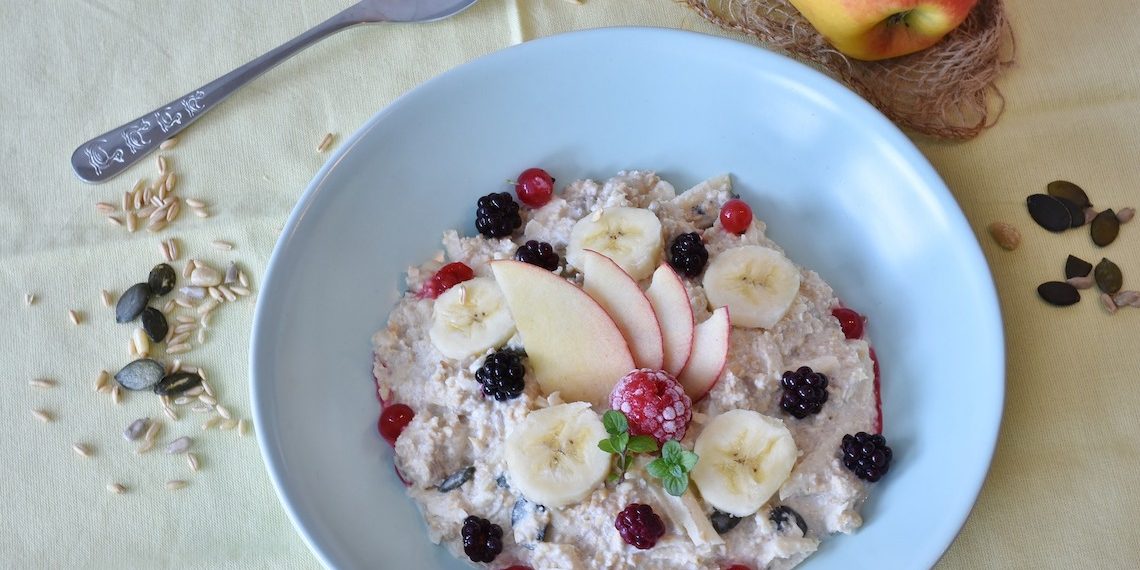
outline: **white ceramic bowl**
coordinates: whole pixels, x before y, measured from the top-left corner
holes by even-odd
[[[392,452],[376,433],[378,410],[371,374],[371,338],[400,294],[404,269],[431,256],[448,227],[471,234],[477,196],[506,189],[503,180],[539,164],[563,182],[583,177],[604,178],[624,168],[655,169],[679,189],[723,171],[734,174],[737,189],[795,261],[817,270],[849,305],[870,316],[868,332],[882,362],[885,434],[895,450],[895,463],[863,509],[865,524],[856,534],[828,539],[804,568],[923,568],[932,565],[954,538],[975,501],[993,452],[1002,410],[1004,361],[1001,319],[991,276],[972,232],[941,179],[908,139],[873,108],[840,85],[799,63],[742,43],[674,30],[614,28],[575,33],[529,42],[463,65],[417,88],[380,112],[343,144],[310,184],[277,243],[258,302],[251,353],[254,418],[266,464],[285,508],[312,550],[330,568],[461,568],[466,566],[429,542],[421,518],[392,471]]]

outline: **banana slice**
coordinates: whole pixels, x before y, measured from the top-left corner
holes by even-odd
[[[780,252],[766,247],[751,245],[727,250],[718,255],[706,268],[702,283],[712,308],[727,306],[732,317],[733,325],[748,328],[772,328],[783,317],[799,292],[800,276],[798,268]]]
[[[581,501],[604,480],[611,467],[610,455],[598,448],[598,442],[606,437],[605,429],[599,417],[586,402],[575,402],[533,411],[509,434],[505,442],[505,459],[512,486],[518,489],[527,500],[553,508],[565,506]]]
[[[572,229],[567,250],[567,261],[581,271],[584,265],[582,253],[585,249],[593,250],[613,260],[635,280],[639,281],[651,275],[658,265],[662,248],[662,226],[656,214],[646,208],[615,207],[597,211],[578,221]]]
[[[723,512],[740,517],[754,514],[774,494],[789,476],[798,456],[798,451],[792,436],[781,420],[768,417],[751,410],[738,409],[726,412],[712,419],[705,427],[695,442],[694,451],[700,459],[690,475],[705,501]]]
[[[455,286],[436,298],[432,314],[432,325],[429,331],[430,338],[435,347],[447,358],[461,359],[504,344],[514,335],[516,329],[502,292],[494,279],[481,277],[469,280]]]

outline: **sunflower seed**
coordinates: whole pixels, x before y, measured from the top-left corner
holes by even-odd
[[[239,421],[231,419],[227,419],[219,424],[219,430],[231,430],[237,427]]]
[[[164,319],[166,314],[173,312],[178,305],[176,298],[172,298],[167,300],[164,304],[161,312],[164,313]]]
[[[69,309],[68,313],[70,321],[75,325],[79,325],[82,320],[80,313],[73,309]]]
[[[244,287],[238,286],[231,286],[229,290],[239,297],[249,296],[250,290]]]
[[[185,405],[191,403],[192,399],[188,397],[184,396],[179,397],[174,399],[173,402],[174,405],[184,406]]]
[[[330,146],[333,141],[334,135],[331,133],[326,133],[316,148],[317,153],[322,153],[326,151]]]
[[[1071,227],[1072,220],[1070,211],[1061,200],[1045,194],[1032,194],[1027,199],[1027,207],[1033,220],[1046,230],[1053,232],[1061,232]]]
[[[228,420],[232,418],[231,412],[223,405],[220,404],[215,407],[217,414],[224,419]]]
[[[215,301],[222,303],[225,299],[219,290],[215,287],[208,287],[207,291],[210,297]]]
[[[796,526],[800,529],[801,536],[805,536],[808,531],[808,527],[804,519],[799,513],[787,506],[779,506],[770,510],[769,515],[769,520],[775,523],[778,531],[782,531],[789,522],[794,521]]]
[[[1010,224],[1005,222],[992,222],[988,228],[989,232],[997,244],[1004,249],[1010,251],[1017,249],[1021,241],[1021,235],[1017,228]]]
[[[34,379],[29,381],[29,385],[36,388],[47,389],[53,388],[57,385],[56,381],[49,379]]]
[[[108,222],[114,225],[119,226],[123,226],[123,221],[116,216],[111,215],[106,218]]]
[[[151,295],[151,289],[147,283],[137,283],[125,291],[119,298],[116,305],[116,323],[124,323],[132,321],[140,315],[144,309]]]
[[[242,287],[247,288],[249,287],[249,282],[246,275],[243,271],[239,271],[238,280],[239,283]]]
[[[79,455],[83,457],[91,457],[93,454],[93,450],[89,445],[81,443],[75,443],[72,447],[73,451]]]
[[[180,256],[180,249],[177,242],[175,238],[170,238],[167,240],[168,248],[172,257],[172,261],[177,260]]]
[[[1047,302],[1056,306],[1067,306],[1077,303],[1080,299],[1079,293],[1073,285],[1063,282],[1053,281],[1041,284],[1037,290],[1040,297]]]
[[[206,404],[213,406],[217,404],[217,400],[214,397],[207,394],[198,394],[198,400]]]
[[[204,329],[208,329],[210,327],[210,323],[213,313],[205,313],[201,318],[199,322],[200,326]]]
[[[196,305],[189,299],[181,297],[177,297],[175,300],[175,304],[181,307],[189,309],[196,309]]]
[[[1112,261],[1102,258],[1093,271],[1097,286],[1103,293],[1114,294],[1121,289],[1123,280],[1120,268]]]
[[[1116,238],[1119,232],[1120,222],[1112,208],[1099,213],[1092,221],[1090,228],[1090,232],[1093,242],[1100,247],[1104,247],[1112,243]]]
[[[152,421],[145,434],[144,439],[152,442],[156,441],[157,438],[163,427],[162,423],[158,421]]]
[[[204,209],[198,208],[193,210],[194,215],[200,218],[206,218],[210,217],[210,213]]]
[[[179,293],[188,298],[195,299],[203,299],[206,295],[206,288],[197,286],[183,286],[179,291]]]
[[[116,211],[116,206],[112,204],[104,202],[96,203],[95,207],[98,212],[102,214],[107,214],[112,213]]]
[[[1126,291],[1121,291],[1113,295],[1113,301],[1116,306],[1119,307],[1127,306],[1140,308],[1140,291],[1135,291],[1130,290]]]
[[[186,436],[183,436],[173,441],[167,445],[164,451],[167,455],[174,455],[184,453],[189,450],[189,449],[193,443],[192,439]]]
[[[97,377],[92,388],[97,392],[106,386],[108,381],[110,378],[110,374],[106,370],[102,370]]]
[[[188,483],[182,480],[172,480],[165,483],[165,488],[170,491],[175,491],[183,489],[187,487]]]
[[[1128,207],[1122,209],[1116,213],[1118,221],[1122,224],[1128,223],[1132,220],[1135,215],[1135,208]]]
[[[204,391],[201,385],[199,385],[184,392],[183,394],[188,397],[197,397],[203,394]]]
[[[192,198],[188,198],[184,200],[187,205],[192,208],[203,208],[207,207],[207,204],[201,200]]]
[[[154,393],[161,395],[165,395],[176,396],[192,388],[201,384],[202,380],[201,376],[192,372],[182,371],[167,376],[154,385]]]
[[[235,302],[237,299],[237,297],[234,293],[228,286],[224,285],[219,285],[217,289],[227,302]]]
[[[33,293],[29,293],[25,295],[25,305],[30,306],[34,304],[36,300],[36,295]]]
[[[151,359],[139,359],[126,364],[115,376],[118,384],[130,390],[144,390],[152,388],[163,378],[165,367],[160,363]]]
[[[53,419],[52,415],[48,412],[38,409],[33,409],[32,412],[33,416],[38,420],[43,423],[50,423]]]
[[[113,307],[113,300],[112,295],[108,290],[102,289],[100,295],[101,293],[101,299],[104,306],[109,307]]]
[[[193,453],[185,453],[185,459],[191,471],[195,472],[199,471],[200,467],[199,462],[197,456]]]
[[[199,305],[196,309],[199,315],[205,315],[209,313],[215,309],[219,304],[215,299],[207,299],[203,304]]]
[[[125,192],[122,198],[121,206],[124,211],[128,211],[132,209],[133,205],[133,192]],[[139,180],[140,183],[144,182],[143,180]]]
[[[229,251],[234,249],[234,245],[232,243],[222,240],[215,240],[210,243],[216,249],[225,251]]]
[[[139,440],[149,428],[150,424],[150,418],[139,418],[134,421],[124,430],[123,435],[124,439],[131,442]]]
[[[248,429],[248,422],[244,419],[239,419],[237,426],[237,431],[239,435],[243,437],[247,435],[249,430]]]
[[[122,394],[123,394],[121,386],[116,385],[111,388],[111,396],[113,404],[120,405],[122,402]]]
[[[216,395],[211,385],[206,378],[204,371],[200,368],[198,368],[198,374],[203,378],[202,382],[202,386],[206,394],[211,396],[216,397]]]
[[[117,495],[121,495],[127,493],[127,488],[123,485],[119,483],[114,483],[106,485],[107,491]]]
[[[1065,280],[1065,282],[1080,290],[1090,289],[1094,284],[1094,280],[1092,276],[1086,276],[1082,277],[1073,277]]]
[[[154,445],[154,441],[149,439],[144,439],[142,444],[134,450],[135,455],[140,455],[147,452],[152,449]]]
[[[190,279],[192,285],[203,287],[212,287],[221,283],[222,279],[222,275],[212,267],[198,263],[192,273]]]
[[[212,416],[205,421],[201,426],[202,431],[208,430],[216,426],[219,422],[223,421],[218,416]]]

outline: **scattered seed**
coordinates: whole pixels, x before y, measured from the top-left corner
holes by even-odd
[[[174,298],[172,298],[167,300],[164,304],[161,312],[164,313],[164,317],[165,319],[165,314],[170,313],[176,309],[177,305],[177,300]]]
[[[70,321],[75,325],[79,325],[81,322],[81,314],[73,309],[69,309],[68,313]]]
[[[118,226],[123,226],[124,224],[122,220],[119,217],[111,215],[113,216],[107,216],[107,221],[112,224]]]
[[[170,252],[172,257],[171,261],[177,260],[180,256],[180,249],[177,242],[175,238],[169,238],[167,241],[168,249]]]
[[[127,342],[128,352],[128,357],[132,360],[138,359],[139,355],[137,351],[137,347],[132,338],[128,338]]]
[[[165,181],[164,186],[168,192],[173,192],[177,182],[177,177],[172,171]]]
[[[248,427],[248,422],[244,419],[239,419],[237,426],[237,431],[239,435],[243,437],[247,435],[249,430]]]
[[[174,197],[172,202],[167,210],[166,219],[168,223],[175,221],[180,213],[181,209],[180,202],[178,198]]]
[[[215,240],[210,243],[214,248],[225,251],[229,251],[235,248],[232,243],[222,240]]]
[[[171,421],[178,421],[179,417],[175,411],[175,410],[169,407],[164,407],[164,412]]]
[[[178,315],[176,318],[176,322],[183,325],[188,324],[192,324],[197,322],[196,318],[186,315]]]
[[[164,452],[169,455],[174,455],[184,453],[188,451],[194,440],[186,436],[183,436],[173,441],[166,446]]]
[[[191,407],[191,410],[196,413],[207,413],[213,411],[213,407],[205,404],[198,403]]]
[[[137,283],[126,290],[119,298],[116,305],[116,323],[124,323],[132,321],[140,315],[145,308],[151,295],[151,291],[150,286],[146,283]]]
[[[232,285],[236,283],[238,279],[239,270],[235,262],[231,262],[227,268],[223,281],[223,284],[228,285]]]
[[[182,297],[177,297],[179,298],[175,298],[175,302],[178,306],[189,309],[195,309],[196,305],[190,300]]]
[[[194,401],[191,397],[181,396],[174,399],[173,404],[181,406],[188,404],[192,401]]]
[[[118,384],[130,390],[145,390],[155,387],[162,379],[166,368],[160,363],[151,359],[139,359],[126,364],[115,376]]]
[[[1078,290],[1072,285],[1065,282],[1053,281],[1041,284],[1037,290],[1040,297],[1047,302],[1056,306],[1067,306],[1077,303],[1080,299]]]
[[[36,388],[45,389],[49,389],[53,388],[57,385],[56,381],[49,379],[36,379],[29,381],[29,385]]]
[[[169,354],[183,354],[191,350],[192,347],[188,344],[184,343],[179,343],[168,347],[166,351],[168,355]]]
[[[1110,314],[1114,314],[1118,308],[1114,301],[1113,296],[1107,293],[1102,293],[1100,298],[1102,305],[1106,310]]]
[[[113,307],[113,298],[111,293],[107,290],[103,289],[100,294],[101,294],[101,299],[104,306],[109,307]]]
[[[34,304],[36,300],[36,295],[33,293],[26,294],[24,299],[25,301],[25,305],[30,306]]]
[[[133,451],[136,455],[140,455],[147,452],[152,449],[154,445],[154,441],[149,439],[144,439],[142,444],[137,448]]]
[[[1072,220],[1069,208],[1059,199],[1043,194],[1032,194],[1027,199],[1027,206],[1032,219],[1042,227],[1052,232],[1061,232],[1071,227]]]
[[[237,427],[238,421],[233,419],[229,419],[222,422],[218,426],[220,430],[231,430]]]
[[[151,233],[157,233],[166,228],[167,222],[163,219],[155,222],[148,223],[146,230]]]
[[[140,327],[135,329],[132,333],[131,341],[134,346],[134,351],[141,357],[146,358],[149,356],[151,347],[150,339],[147,332]],[[147,307],[153,311],[155,309]]]
[[[1140,308],[1140,291],[1135,291],[1130,290],[1126,291],[1121,291],[1113,295],[1113,301],[1115,305],[1119,307],[1128,306]]]
[[[163,427],[162,423],[158,421],[153,421],[147,430],[144,436],[145,439],[151,442],[157,441],[156,440]]]
[[[1095,280],[1098,287],[1102,292],[1110,294],[1115,294],[1121,289],[1123,281],[1122,273],[1119,267],[1112,261],[1102,258],[1095,268],[1094,273]]]
[[[114,385],[111,390],[111,396],[113,403],[117,405],[121,405],[122,401],[122,388],[118,385]]]
[[[186,204],[192,208],[203,208],[207,207],[207,204],[201,200],[193,198],[188,198],[184,200]]]
[[[83,457],[91,457],[93,453],[92,449],[89,445],[81,443],[75,443],[72,447],[73,451],[79,455]]]
[[[200,467],[198,459],[195,453],[185,453],[185,459],[191,471],[195,472],[199,471]]]
[[[211,298],[219,303],[224,301],[225,299],[221,292],[215,287],[209,287],[206,289]]]
[[[196,386],[200,385],[202,381],[202,377],[196,373],[185,371],[181,371],[165,377],[161,381],[154,385],[154,393],[162,395],[176,396]]]
[[[201,426],[201,430],[208,430],[216,426],[219,422],[223,421],[217,416],[212,416],[204,422]]]
[[[116,211],[116,206],[112,204],[104,202],[96,203],[95,207],[98,212],[102,214],[107,214],[112,213]]]
[[[206,218],[210,217],[210,213],[204,209],[199,208],[192,210],[195,216],[202,218]]]
[[[133,205],[133,198],[134,194],[131,192],[125,192],[122,198],[121,206],[124,211],[128,211],[132,209]],[[144,181],[140,179],[139,183],[143,183]],[[136,183],[136,187],[139,185]]]
[[[1099,213],[1091,222],[1090,231],[1093,242],[1100,247],[1104,247],[1112,243],[1116,238],[1119,232],[1120,222],[1112,208]]]
[[[50,423],[53,419],[52,415],[48,412],[38,409],[33,409],[32,412],[33,416],[38,420],[43,423]]]
[[[152,294],[160,296],[169,293],[174,287],[177,278],[177,274],[171,265],[163,263],[155,266],[149,273],[147,283]]]
[[[439,492],[444,493],[449,492],[458,488],[468,481],[474,476],[476,469],[474,466],[468,466],[457,471],[448,476],[440,483],[436,487]]]
[[[171,137],[161,143],[159,148],[162,150],[166,150],[170,149],[174,147],[178,144],[179,140],[177,137]]]
[[[1017,249],[1021,241],[1021,235],[1017,228],[1010,224],[1005,222],[993,222],[988,226],[989,232],[997,244],[1004,249],[1010,251]]]
[[[92,388],[97,392],[106,386],[110,378],[110,374],[106,370],[102,370],[97,377]]]
[[[169,331],[169,326],[166,318],[163,312],[152,307],[148,307],[141,313],[141,318],[142,330],[149,339],[154,342],[161,342],[167,335]]]
[[[128,232],[133,233],[137,231],[138,227],[138,218],[135,214],[131,212],[127,212],[125,215],[125,225]]]
[[[198,394],[198,400],[206,404],[213,406],[217,404],[217,400],[214,397],[207,394]]]
[[[198,372],[199,376],[203,378],[202,382],[202,386],[206,394],[216,397],[216,395],[211,385],[206,378],[203,370],[199,367]]]
[[[1065,273],[1066,279],[1077,277],[1083,277],[1087,276],[1092,272],[1093,268],[1092,264],[1082,259],[1069,254],[1065,264]]]
[[[121,495],[127,493],[127,488],[123,485],[119,483],[113,483],[106,486],[107,490],[112,493],[117,495]]]
[[[1130,222],[1135,215],[1135,208],[1129,207],[1122,209],[1116,213],[1117,218],[1120,224],[1124,224]]]
[[[243,287],[248,288],[249,286],[249,282],[246,275],[243,271],[239,271],[238,280],[239,284]]]
[[[222,281],[222,275],[215,269],[207,265],[197,263],[195,268],[192,273],[190,279],[192,285],[202,287],[211,287],[219,285]]]
[[[186,297],[194,299],[203,299],[206,295],[206,288],[197,286],[184,286],[178,290],[180,294]]]
[[[219,404],[215,408],[219,416],[227,420],[232,419],[231,412],[224,405]]]
[[[326,133],[318,145],[316,149],[317,153],[323,153],[330,147],[334,137],[333,133]]]
[[[250,294],[250,290],[244,287],[240,286],[231,286],[230,289],[234,294],[240,297],[248,296]]]
[[[1094,280],[1092,276],[1085,276],[1083,277],[1073,277],[1066,280],[1065,282],[1080,290],[1090,289],[1094,284]]]
[[[181,480],[173,480],[166,482],[165,487],[168,491],[174,491],[183,489],[188,486],[188,482]]]
[[[208,329],[210,325],[210,321],[213,313],[205,313],[201,318],[199,322],[200,326],[204,329]]]
[[[145,417],[134,420],[124,431],[123,434],[124,439],[131,442],[136,441],[142,437],[149,428],[150,424],[150,419]]]
[[[225,285],[219,285],[217,289],[227,302],[235,302],[237,299],[237,297],[229,287]]]
[[[208,314],[216,308],[219,304],[218,300],[212,299],[207,299],[203,304],[199,305],[196,309],[199,315],[204,315]]]

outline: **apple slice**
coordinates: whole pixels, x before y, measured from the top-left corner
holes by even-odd
[[[593,250],[586,249],[582,251],[583,273],[583,290],[599,304],[611,317],[621,331],[631,351],[636,367],[641,368],[662,369],[664,358],[661,327],[652,305],[635,280],[610,258]]]
[[[662,369],[675,377],[685,368],[692,351],[695,320],[685,285],[677,273],[667,264],[662,263],[653,274],[651,284],[645,293],[659,321],[663,340],[664,358]]]
[[[489,263],[503,293],[527,353],[527,359],[544,394],[559,391],[566,402],[581,401],[589,402],[599,409],[606,409],[613,386],[626,374],[635,368],[634,361],[627,344],[615,322],[598,303],[578,287],[551,272],[533,265],[512,260],[500,260]]]
[[[704,397],[713,387],[721,376],[727,362],[730,336],[731,324],[727,307],[722,307],[715,310],[709,318],[695,327],[692,353],[688,362],[677,378],[694,403]]]

